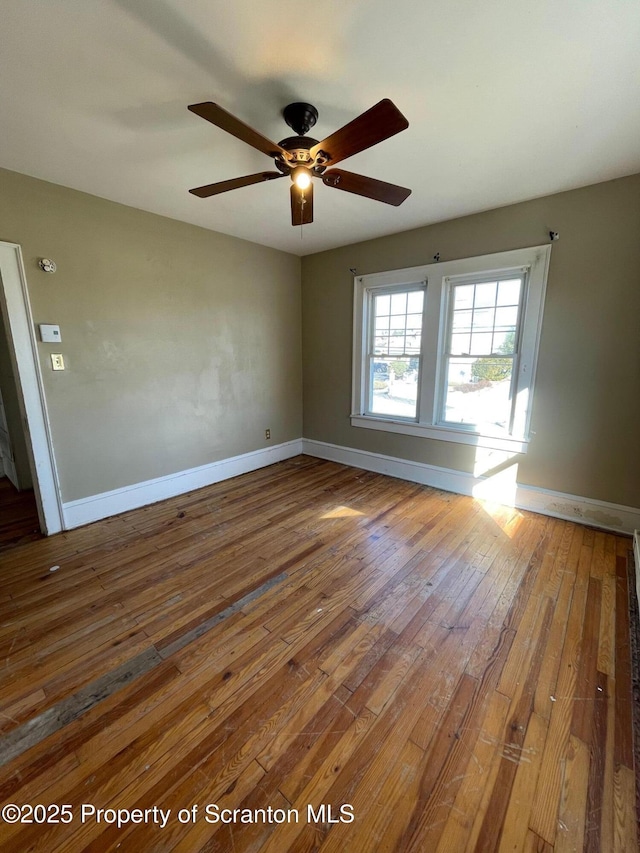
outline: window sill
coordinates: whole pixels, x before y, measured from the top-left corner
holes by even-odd
[[[390,432],[481,447],[520,453],[527,453],[529,440],[493,435],[441,426],[434,426],[399,420],[395,420],[367,415],[351,415],[351,426]]]

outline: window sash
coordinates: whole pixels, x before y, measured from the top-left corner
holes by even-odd
[[[529,269],[516,268],[503,271],[499,274],[476,274],[445,278],[443,283],[446,315],[446,328],[441,330],[442,348],[441,369],[435,389],[435,395],[438,403],[436,424],[466,430],[473,430],[487,425],[481,423],[477,424],[447,420],[446,411],[449,385],[448,381],[451,359],[468,357],[470,359],[509,359],[512,363],[509,396],[510,403],[507,415],[505,432],[508,437],[513,437],[518,397],[518,370],[524,312],[528,291]],[[517,307],[512,352],[507,354],[497,352],[492,349],[483,353],[473,351],[461,354],[452,352],[452,340],[454,332],[455,294],[457,288],[487,284],[496,282],[496,293],[494,305],[476,307],[474,298],[469,336],[473,342],[473,318],[476,311],[492,309],[496,310],[500,307]],[[520,281],[517,305],[498,305],[501,282],[510,282],[516,280]],[[493,340],[495,336],[495,316],[491,334]]]
[[[375,307],[377,298],[387,296],[407,295],[411,293],[425,292],[425,282],[410,282],[412,283],[367,288],[366,295],[366,337],[365,341],[366,353],[364,374],[365,382],[363,413],[373,417],[380,417],[382,413],[374,411],[374,378],[373,363],[375,359],[392,360],[398,360],[409,358],[418,360],[417,383],[417,394],[415,416],[392,415],[393,419],[410,422],[415,422],[419,421],[421,387],[421,380],[424,346],[424,324],[426,301],[423,294],[420,329],[420,347],[418,351],[406,349],[406,334],[405,337],[405,347],[401,352],[385,353],[378,353],[375,346],[376,336],[376,321],[377,317]],[[406,317],[413,316],[416,312],[387,316],[404,316],[406,329]]]

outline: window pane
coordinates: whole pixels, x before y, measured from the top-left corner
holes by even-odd
[[[470,308],[473,306],[474,292],[474,285],[460,285],[455,287],[454,304],[455,311],[466,308]]]
[[[391,314],[394,315],[405,314],[407,310],[407,293],[396,293],[391,295]]]
[[[470,334],[459,334],[453,333],[451,341],[451,353],[456,355],[469,354],[470,352]]]
[[[388,354],[393,355],[403,355],[405,351],[405,340],[404,329],[400,330],[392,330],[389,340]]]
[[[515,330],[517,319],[518,307],[517,306],[503,307],[496,308],[495,317],[496,328],[507,331],[511,330]]]
[[[455,332],[470,331],[472,323],[472,316],[473,312],[470,310],[462,310],[458,311],[456,308],[453,315],[453,329]]]
[[[473,314],[473,331],[491,331],[493,328],[495,316],[495,312],[493,308],[476,309]]]
[[[371,413],[398,417],[415,419],[417,412],[417,400],[419,361],[418,357],[386,358],[375,357],[370,361]]]
[[[390,295],[385,295],[375,297],[375,307],[376,315],[388,315],[390,312]]]
[[[507,332],[496,332],[494,335],[493,352],[508,355],[514,354],[515,348],[515,330]]]
[[[419,355],[421,347],[421,337],[418,329],[415,333],[409,330],[408,331],[405,343],[405,353]]]
[[[415,353],[419,354],[421,346],[422,326],[422,314],[409,314],[406,319],[406,334],[405,345],[407,353]]]
[[[384,333],[376,336],[374,342],[374,352],[377,354],[388,354],[389,342],[388,333]]]
[[[424,290],[419,290],[417,291],[408,292],[407,305],[407,309],[408,313],[417,313],[422,314],[423,308]]]
[[[450,423],[495,427],[508,430],[511,410],[510,388],[511,390],[512,358],[449,358],[446,380],[444,420]]]
[[[497,301],[497,305],[501,306],[508,305],[518,305],[520,296],[521,279],[499,281]]]
[[[471,345],[470,354],[485,355],[491,354],[492,350],[492,340],[493,336],[492,333],[476,333],[474,332],[471,337]]]
[[[496,282],[487,282],[475,286],[475,294],[474,307],[476,308],[487,307],[495,305],[497,284]]]

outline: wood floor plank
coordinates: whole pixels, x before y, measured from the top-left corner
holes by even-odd
[[[521,762],[517,768],[506,813],[505,814],[503,830],[500,837],[499,852],[504,853],[515,850],[524,850],[529,830],[529,819],[541,764],[541,759],[547,732],[548,720],[534,712],[530,719],[523,745]]]
[[[461,781],[455,800],[449,809],[437,848],[437,853],[454,853],[475,848],[475,840],[473,836],[474,822],[478,815],[483,813],[482,805],[483,797],[488,797],[492,787],[492,768],[498,770],[498,758],[502,745],[500,740],[504,727],[509,706],[508,698],[494,691],[488,698],[486,715],[478,727],[477,736],[464,777]]]
[[[542,664],[534,701],[534,710],[546,719],[550,719],[554,704],[557,700],[556,693],[564,643],[573,593],[575,578],[568,573],[563,576],[559,590],[550,631],[547,652]]]
[[[584,817],[586,810],[590,760],[588,746],[571,735],[566,756],[562,761],[562,785],[554,850],[558,853],[583,853],[585,824]]]
[[[628,578],[627,558],[618,556],[615,561],[616,585],[616,675],[615,679],[616,691],[616,717],[615,762],[630,768],[634,767],[632,728],[632,712],[630,643],[628,615]]]
[[[607,691],[607,677],[598,672],[596,683],[596,689],[602,694],[592,701],[592,712],[590,718],[590,725],[591,729],[589,737],[590,753],[590,760],[585,823],[585,841],[584,845],[585,853],[594,853],[603,849],[603,832],[604,794],[608,702]]]
[[[601,838],[603,848],[613,850],[614,846],[614,824],[615,820],[614,789],[615,764],[614,760],[615,740],[615,681],[603,673],[599,673],[600,684],[603,688],[604,695],[602,699],[606,704],[606,729],[603,734],[605,740],[604,745],[603,768],[602,772],[603,780],[602,784],[603,796],[601,828]]]
[[[524,744],[532,713],[536,686],[547,641],[551,616],[551,609],[547,601],[540,613],[540,632],[530,657],[530,664],[522,683],[517,685],[511,702],[509,715],[503,736],[505,747],[502,755],[502,759],[480,831],[478,842],[480,849],[497,849],[504,827],[504,821],[517,770],[527,756],[524,752]]]
[[[597,669],[613,678],[615,674],[615,642],[616,606],[616,578],[609,574],[605,574],[602,579],[602,603],[598,636],[599,640],[597,662]]]
[[[601,581],[591,577],[589,583],[584,620],[584,631],[576,687],[576,699],[574,705],[571,728],[573,734],[587,744],[591,744],[593,729],[591,724],[594,712],[595,702],[600,698],[597,694],[597,683],[598,679],[597,662],[601,604]]]
[[[93,804],[102,809],[142,809],[163,805],[172,812],[166,827],[76,820],[66,825],[0,824],[0,851],[117,852],[131,850],[239,853],[343,853],[427,853],[636,852],[629,605],[629,538],[312,458],[302,456],[92,525],[0,551],[0,649],[0,745],[9,760],[0,769],[0,802]],[[206,822],[206,803],[256,813],[269,808],[295,811],[298,821]],[[148,665],[120,684],[117,673],[143,659]],[[47,714],[78,708],[50,730]],[[179,822],[177,813],[196,804],[199,819]],[[9,748],[27,733],[24,750],[10,760]],[[353,809],[353,821],[337,819],[344,803]],[[113,678],[114,691],[89,690]]]
[[[406,741],[393,761],[383,770],[372,765],[371,773],[362,789],[362,793],[354,797],[352,805],[355,811],[368,825],[367,849],[383,851],[399,849],[399,839],[407,819],[407,812],[411,807],[414,800],[411,794],[415,793],[419,779],[423,771],[424,751],[410,741]],[[356,826],[342,827],[339,833],[331,832],[323,846],[327,853],[340,853],[344,850],[352,849],[359,834]]]
[[[477,733],[475,718],[483,715],[484,697],[479,696],[477,680],[463,673],[443,720],[441,728],[442,736],[432,741],[421,768],[417,791],[403,809],[408,819],[401,822],[402,814],[392,823],[405,830],[398,837],[396,848],[416,853],[426,849],[435,849],[440,839],[450,807],[450,800],[455,798],[471,757]]]
[[[532,831],[528,829],[523,849],[524,853],[554,853],[554,848],[543,839],[538,836]]]
[[[284,732],[284,737],[289,736],[289,748],[280,748],[277,762],[268,768],[268,774],[274,785],[285,797],[289,803],[295,803],[328,755],[335,749],[338,742],[351,726],[354,720],[353,714],[334,692],[318,709],[310,718],[308,724],[295,729],[295,736],[291,737],[292,731]],[[264,753],[257,757],[261,766],[268,767],[264,760]],[[269,750],[270,757],[278,753],[278,745]]]
[[[239,776],[236,783],[215,800],[220,814],[226,809],[238,808],[247,796],[259,786],[265,774],[264,770],[257,761],[253,761]],[[225,825],[220,823],[208,823],[204,818],[190,824],[182,825],[182,831],[177,833],[179,839],[174,846],[165,848],[170,849],[175,853],[191,853],[195,850],[201,850],[221,829],[224,833]],[[213,801],[207,792],[203,792],[203,797],[207,803]],[[233,837],[231,837],[231,846],[227,849],[233,849]],[[161,841],[166,842],[164,836]]]
[[[500,583],[496,585],[493,600],[482,608],[488,613],[484,634],[473,654],[468,667],[469,674],[476,676],[484,669],[488,657],[504,632],[515,632],[514,627],[518,625],[522,614],[522,603],[527,597],[526,592],[521,595],[521,586],[523,579],[530,575],[532,565],[535,571],[536,554],[545,547],[545,526],[532,525],[523,527],[522,535],[513,551],[510,547],[509,558],[506,562],[504,571],[501,575]]]
[[[636,793],[636,781],[632,769],[620,765],[616,770],[614,781],[614,844],[613,849],[615,853],[624,853],[637,850],[638,838],[638,824],[635,810],[633,804]]]
[[[376,717],[366,708],[363,713],[355,717],[351,716],[350,725],[324,759],[313,776],[298,795],[292,805],[304,813],[309,805],[316,811],[322,803],[327,801],[327,794],[334,780],[364,740],[374,724]],[[290,849],[304,829],[300,824],[288,823],[277,828],[262,849],[266,853],[276,853]]]
[[[576,688],[584,623],[584,616],[589,585],[588,566],[583,566],[575,581],[559,669],[559,674],[550,717],[550,722],[531,821],[531,829],[548,842],[553,845],[557,827],[557,817],[562,785],[562,762],[569,748],[570,729],[574,711],[581,697],[577,696]]]

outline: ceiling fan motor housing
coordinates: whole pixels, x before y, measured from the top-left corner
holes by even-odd
[[[315,162],[310,154],[310,148],[319,142],[311,137],[303,136],[293,136],[280,141],[278,145],[290,154],[290,161],[284,161],[276,160],[275,164],[277,168],[286,173],[295,165],[304,165],[317,171],[321,166],[321,162]]]
[[[300,137],[305,134],[316,124],[318,116],[318,111],[313,105],[302,102],[296,102],[286,106],[283,111],[283,116],[287,125],[293,129]]]

